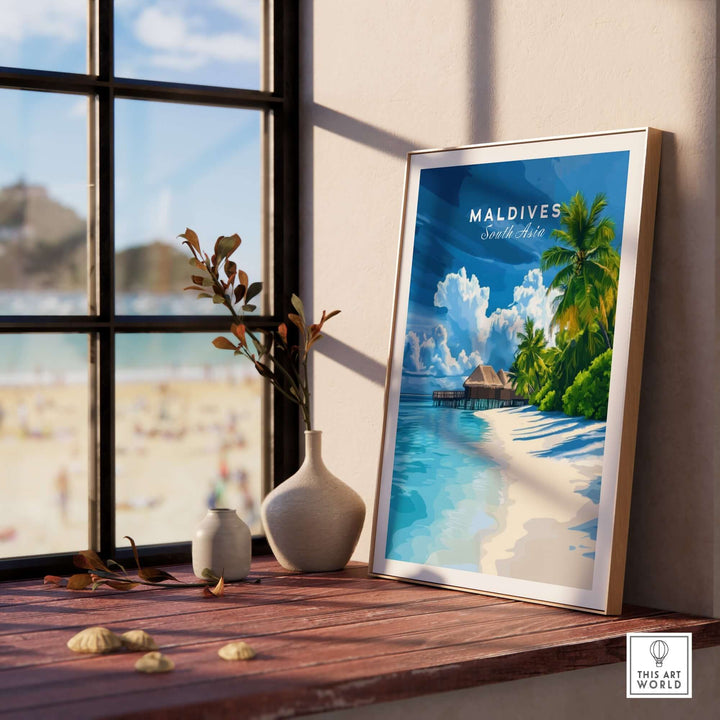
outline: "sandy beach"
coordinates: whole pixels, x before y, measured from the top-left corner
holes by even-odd
[[[138,380],[118,383],[116,394],[116,489],[118,545],[126,545],[121,536],[132,535],[139,544],[188,541],[210,505],[236,508],[255,533],[260,531],[259,508],[261,497],[261,380],[229,373],[188,380],[169,372],[160,380]],[[0,386],[0,557],[81,550],[87,547],[88,481],[88,393],[84,383]]]
[[[478,538],[481,550],[481,571],[502,576],[582,588],[591,588],[594,562],[595,533],[604,442],[605,423],[588,421],[558,413],[542,413],[532,406],[481,411],[476,414],[489,424],[490,431],[482,445],[483,453],[497,463],[503,478],[506,496],[497,516],[498,526]]]

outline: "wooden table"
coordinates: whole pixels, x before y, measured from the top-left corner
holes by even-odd
[[[254,718],[291,717],[615,662],[625,659],[625,633],[631,631],[692,631],[695,649],[720,644],[720,621],[628,606],[621,617],[610,618],[579,612],[367,577],[367,567],[356,565],[337,573],[306,575],[287,573],[268,557],[254,560],[252,573],[261,583],[229,585],[223,598],[204,598],[200,589],[137,588],[127,593],[108,590],[73,592],[28,581],[0,584],[0,717],[29,719],[54,717],[171,719],[231,717]],[[176,665],[174,673],[143,676],[132,669],[139,655],[123,652],[101,656],[78,655],[67,649],[66,642],[78,629],[99,624],[119,633],[138,627],[149,631]],[[250,662],[226,662],[216,652],[226,641],[246,639],[258,653]],[[169,568],[180,579],[191,580],[190,567]]]

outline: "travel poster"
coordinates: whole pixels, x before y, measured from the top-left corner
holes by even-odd
[[[393,447],[385,447],[383,519],[373,552],[380,565],[425,569],[424,578],[446,577],[467,578],[468,574],[498,579],[502,590],[502,580],[567,588],[574,599],[593,589],[611,379],[626,218],[631,150],[610,147],[601,151],[535,152],[536,156],[470,162],[466,152],[461,163],[445,165],[439,152],[413,174],[412,218],[406,217],[405,276],[401,279],[395,330],[394,389],[391,399]]]

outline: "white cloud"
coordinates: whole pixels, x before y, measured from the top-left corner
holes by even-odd
[[[151,237],[156,238],[171,238],[176,234],[173,230],[172,223],[173,194],[172,190],[169,186],[165,186],[159,191],[150,228]]]
[[[517,336],[522,330],[526,317],[532,318],[537,328],[542,328],[550,344],[554,343],[554,333],[550,327],[553,302],[559,293],[555,290],[548,294],[539,269],[530,270],[513,292],[513,302],[507,308],[497,308],[490,313],[490,288],[481,286],[476,275],[468,276],[464,266],[456,273],[449,273],[438,284],[433,304],[447,310],[446,323],[435,327],[431,334],[423,333],[422,337],[413,331],[407,332],[404,368],[408,373],[438,377],[467,375],[480,364],[489,364],[498,369],[508,369],[518,345]]]
[[[404,369],[408,372],[421,375],[431,375],[439,377],[452,376],[464,376],[473,370],[481,361],[480,357],[475,351],[468,355],[463,349],[455,358],[447,344],[448,336],[446,328],[438,325],[430,336],[424,333],[421,339],[417,333],[412,331],[408,332],[406,338],[406,348],[404,358]]]
[[[528,272],[521,285],[515,287],[513,295],[513,306],[522,318],[530,317],[534,320],[536,328],[542,328],[549,343],[554,343],[555,332],[551,327],[554,301],[561,294],[559,290],[552,290],[549,294],[544,285],[541,271],[537,268]]]
[[[87,117],[89,108],[88,98],[84,97],[80,97],[69,107],[68,112],[68,116],[72,118]]]
[[[214,5],[227,13],[235,16],[247,23],[259,26],[260,22],[261,6],[261,0],[213,0]]]
[[[229,32],[214,32],[207,29],[204,16],[184,14],[170,6],[151,5],[144,7],[134,22],[133,29],[137,40],[155,53],[149,59],[151,63],[158,66],[188,69],[199,67],[213,61],[236,62],[256,60],[259,53],[259,41],[257,37],[235,31]]]
[[[87,29],[87,0],[35,0],[22,2],[17,0],[0,0],[0,40],[19,43],[30,37],[41,37],[52,38],[65,42],[72,42],[84,39]]]
[[[469,279],[466,270],[463,266],[457,273],[449,273],[444,280],[439,282],[434,298],[434,306],[447,308],[447,316],[451,323],[454,333],[461,338],[469,338],[471,350],[480,350],[484,345],[490,329],[487,315],[490,291],[489,287],[482,287],[474,274]]]

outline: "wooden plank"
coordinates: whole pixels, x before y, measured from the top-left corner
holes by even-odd
[[[122,709],[122,717],[163,718],[167,717],[198,718],[211,711],[213,717],[237,717],[241,707],[243,718],[292,716],[334,707],[350,707],[371,701],[376,702],[501,681],[598,664],[594,648],[601,647],[605,652],[602,662],[617,662],[624,658],[624,635],[608,631],[608,623],[594,623],[583,634],[572,634],[569,648],[560,653],[552,639],[555,632],[546,632],[535,638],[539,647],[508,643],[502,638],[488,640],[479,648],[476,641],[449,648],[450,656],[425,649],[423,658],[413,651],[380,656],[371,663],[359,659],[328,663],[318,659],[302,667],[277,670],[271,673],[256,673],[258,660],[242,668],[216,660],[217,668],[206,660],[209,678],[197,684],[188,683],[192,674],[179,663],[175,673],[151,679],[134,677],[134,689],[128,689],[124,681],[131,670],[112,668],[108,658],[93,659],[104,661],[105,669],[93,672],[91,686],[96,693],[79,693],[79,699],[43,694],[44,710],[78,707],[81,701],[84,717],[101,717],[110,703],[115,714]],[[672,622],[666,616],[649,623],[638,623],[636,619],[623,623],[623,632],[629,627],[654,631],[676,629],[683,620]],[[492,653],[492,661],[488,662],[487,651]],[[22,711],[33,712],[31,706]]]
[[[151,619],[127,617],[118,621],[109,616],[101,618],[109,628],[118,633],[133,629],[144,629],[152,634],[161,647],[168,648],[191,643],[195,635],[218,640],[237,636],[239,628],[252,628],[241,632],[247,637],[288,632],[315,627],[332,627],[360,622],[369,618],[404,618],[418,614],[431,615],[457,609],[476,611],[480,605],[470,596],[459,593],[409,602],[417,594],[399,586],[394,593],[385,593],[382,602],[372,593],[345,594],[336,596],[326,594],[284,603],[268,604],[247,607],[234,604],[222,604],[226,598],[212,599],[193,599],[197,603],[211,604],[210,611],[169,615],[156,605],[157,616]],[[87,616],[76,616],[76,627],[44,628],[42,633],[27,627],[24,632],[2,638],[6,643],[15,645],[18,651],[0,658],[0,670],[65,661],[83,656],[71,654],[64,645],[77,630],[90,624],[100,624],[95,614],[90,623]],[[482,607],[504,603],[485,597]],[[9,681],[0,673],[0,689]]]
[[[375,606],[395,602],[415,603],[436,600],[441,597],[458,597],[457,602],[470,608],[510,601],[478,596],[471,597],[464,593],[442,593],[434,589],[364,578],[349,588],[337,585],[305,587],[293,583],[292,587],[280,586],[229,586],[225,597],[214,599],[203,598],[199,589],[153,590],[148,593],[105,593],[101,591],[76,593],[64,591],[64,599],[53,601],[51,621],[46,607],[34,605],[5,608],[0,614],[0,637],[31,630],[35,633],[64,628],[75,630],[90,625],[112,625],[116,627],[127,623],[152,622],[167,617],[170,611],[173,618],[192,614],[207,613],[219,614],[239,607],[243,608],[247,618],[263,617],[272,611],[274,605],[290,605],[294,603],[330,603],[335,598],[341,598],[340,602]]]
[[[334,623],[294,630],[277,627],[278,618],[271,618],[239,636],[250,641],[262,660],[257,659],[244,670],[244,675],[293,671],[301,667],[334,664],[342,665],[362,658],[370,668],[385,657],[431,649],[439,655],[450,647],[505,638],[510,645],[530,634],[571,628],[579,634],[586,625],[608,625],[601,616],[591,616],[523,603],[511,604],[484,607],[482,614],[475,608],[342,624]],[[228,639],[238,639],[231,631],[237,627],[234,622],[230,627],[205,626],[181,629],[162,649],[175,660],[177,668],[192,668],[190,676],[175,673],[167,679],[167,687],[183,689],[237,673],[234,666],[216,658],[217,649]],[[63,652],[58,639],[51,649],[59,655],[54,667],[62,665],[60,674],[44,673],[42,683],[43,695],[57,702],[64,702],[87,696],[88,690],[72,685],[68,688],[58,685],[67,671],[67,649]],[[1,673],[0,707],[15,708],[17,690],[27,682],[21,671]],[[116,655],[73,661],[78,670],[132,667],[133,658]],[[112,683],[112,688],[124,693],[137,691],[138,678],[119,678]],[[103,695],[112,689],[93,673],[92,696]]]
[[[693,631],[695,648],[720,643],[720,621],[632,608],[614,618],[368,577],[364,566],[335,574],[289,575],[270,560],[256,564],[264,582],[251,588],[232,586],[225,597],[205,600],[192,590],[81,594],[55,591],[47,602],[9,603],[0,609],[0,619],[10,628],[0,639],[0,704],[3,719],[57,716],[167,718],[236,717],[290,717],[332,708],[346,707],[623,660],[626,631]],[[165,652],[176,661],[175,673],[146,677],[133,672],[136,654],[89,657],[72,654],[64,647],[72,629],[102,618],[117,631],[144,626],[156,636]],[[259,653],[251,663],[225,663],[215,652],[226,641],[247,637]],[[13,583],[12,591],[19,599],[27,583]]]

